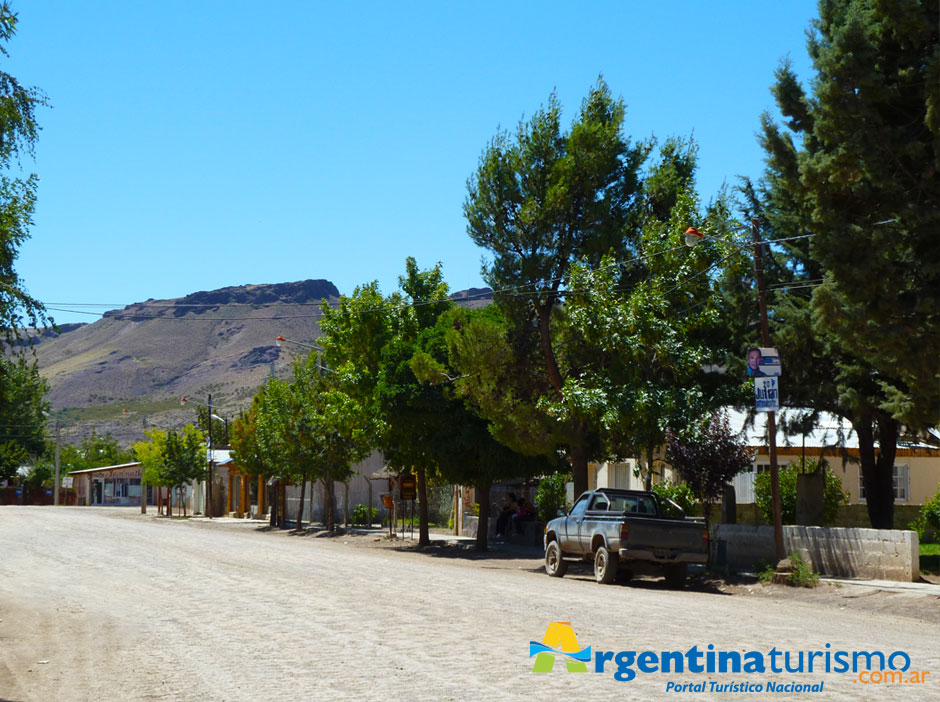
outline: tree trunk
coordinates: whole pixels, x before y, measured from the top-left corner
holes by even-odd
[[[581,442],[570,446],[570,454],[574,488],[574,496],[575,500],[588,489],[588,455],[585,447]]]
[[[278,512],[279,508],[278,491],[278,483],[274,482],[272,486],[270,486],[270,527],[276,527],[278,524]]]
[[[475,545],[475,549],[479,552],[484,552],[488,550],[488,525],[490,510],[490,489],[493,482],[487,481],[475,485],[479,507],[478,528]]]
[[[552,385],[559,394],[562,394],[563,381],[552,346],[550,332],[550,317],[552,308],[551,304],[538,307],[537,314],[541,346],[546,367]]]
[[[893,471],[898,435],[898,422],[885,415],[879,414],[874,417],[861,417],[857,422],[853,422],[859,442],[859,449],[863,482],[865,490],[867,508],[871,527],[877,529],[894,529],[893,506],[894,502]],[[874,428],[876,424],[878,428],[878,447],[877,456],[874,447]]]
[[[324,479],[324,494],[325,516],[325,525],[327,530],[332,533],[335,529],[334,508],[332,484],[332,480],[328,479]]]
[[[303,473],[301,477],[301,490],[294,532],[295,531],[302,531],[302,521],[306,488],[306,473]]]
[[[417,468],[417,487],[419,502],[419,538],[418,547],[425,547],[430,545],[428,521],[427,484],[427,473],[425,467]]]
[[[655,446],[649,445],[647,448],[647,472],[645,482],[645,490],[648,492],[652,490],[653,467]]]

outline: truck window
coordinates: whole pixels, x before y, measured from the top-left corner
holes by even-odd
[[[584,495],[577,501],[570,512],[569,516],[576,516],[584,514],[586,510],[588,502],[588,495]]]
[[[611,499],[610,511],[632,514],[655,516],[657,512],[653,498],[643,495],[631,495],[627,496],[616,496]]]
[[[599,494],[592,497],[592,503],[589,509],[596,511],[607,511],[609,507],[609,503],[605,495]]]

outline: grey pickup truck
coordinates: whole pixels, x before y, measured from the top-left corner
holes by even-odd
[[[599,489],[581,494],[568,514],[548,522],[544,532],[545,570],[552,577],[563,577],[571,561],[593,562],[595,578],[598,582],[608,584],[619,578],[626,581],[634,572],[661,571],[671,586],[680,586],[685,582],[689,563],[705,564],[708,554],[708,533],[704,520],[689,518],[675,503],[648,492],[617,489]]]

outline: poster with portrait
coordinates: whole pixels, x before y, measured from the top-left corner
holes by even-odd
[[[746,372],[748,377],[777,377],[781,375],[781,366],[779,354],[776,348],[769,347],[750,347],[747,353],[747,363]]]

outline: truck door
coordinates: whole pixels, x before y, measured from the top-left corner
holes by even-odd
[[[609,501],[606,495],[602,493],[596,493],[592,497],[588,506],[587,514],[580,524],[579,539],[579,551],[582,553],[591,553],[591,543],[593,536],[599,528],[602,530],[606,527],[601,522],[600,513],[606,513],[609,507]]]
[[[579,538],[580,530],[587,506],[589,495],[585,494],[580,497],[571,510],[565,521],[565,533],[559,536],[562,540],[560,545],[563,552],[570,554],[581,553]]]

